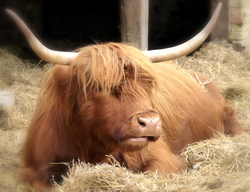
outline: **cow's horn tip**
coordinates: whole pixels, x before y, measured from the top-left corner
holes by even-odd
[[[9,14],[13,13],[14,12],[10,9],[6,8],[5,11]]]

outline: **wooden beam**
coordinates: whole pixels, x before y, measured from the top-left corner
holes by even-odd
[[[148,17],[149,9],[148,0],[121,0],[121,14],[120,12],[121,18],[121,36],[122,42],[130,43],[141,50],[147,50],[148,48]]]

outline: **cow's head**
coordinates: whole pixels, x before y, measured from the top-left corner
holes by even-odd
[[[93,141],[104,147],[111,148],[118,147],[125,151],[137,150],[146,146],[148,142],[157,140],[161,134],[161,124],[159,115],[152,105],[151,101],[151,97],[156,86],[156,78],[153,72],[153,65],[143,53],[137,49],[131,46],[117,43],[110,43],[106,44],[94,45],[82,48],[76,58],[74,59],[69,67],[57,67],[56,73],[57,78],[56,82],[61,85],[61,91],[69,104],[75,106],[75,117],[82,119],[79,129],[83,129],[89,134],[88,138],[92,138]]]

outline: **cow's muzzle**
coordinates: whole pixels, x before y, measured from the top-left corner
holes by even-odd
[[[133,124],[135,126],[133,127],[138,129],[139,135],[136,137],[130,138],[130,141],[138,142],[142,142],[146,140],[149,141],[153,141],[157,140],[160,136],[162,132],[161,122],[160,119],[159,115],[155,112],[153,111],[149,111],[151,112],[143,113],[142,113],[135,115],[132,121],[134,121]]]
[[[162,131],[161,123],[159,114],[154,111],[147,111],[149,112],[138,113],[132,116],[131,123],[128,135],[124,139],[119,142],[119,146],[122,150],[127,151],[136,151],[140,150],[148,145],[149,142],[153,142],[157,140],[158,140],[161,135]]]

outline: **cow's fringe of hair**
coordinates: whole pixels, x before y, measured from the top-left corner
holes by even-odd
[[[70,74],[72,75],[71,79],[77,76],[78,85],[82,85],[81,86],[86,97],[88,91],[96,90],[97,91],[104,90],[109,92],[118,87],[121,88],[123,84],[130,85],[130,90],[129,88],[130,95],[133,91],[133,86],[137,85],[137,81],[143,79],[143,83],[147,82],[153,84],[151,83],[157,82],[152,69],[152,64],[146,56],[139,50],[133,47],[129,46],[125,44],[111,43],[107,44],[101,44],[89,46],[80,49],[79,55],[71,65],[70,71],[71,70]],[[124,89],[122,93],[126,92]],[[131,82],[128,82],[130,78]]]

